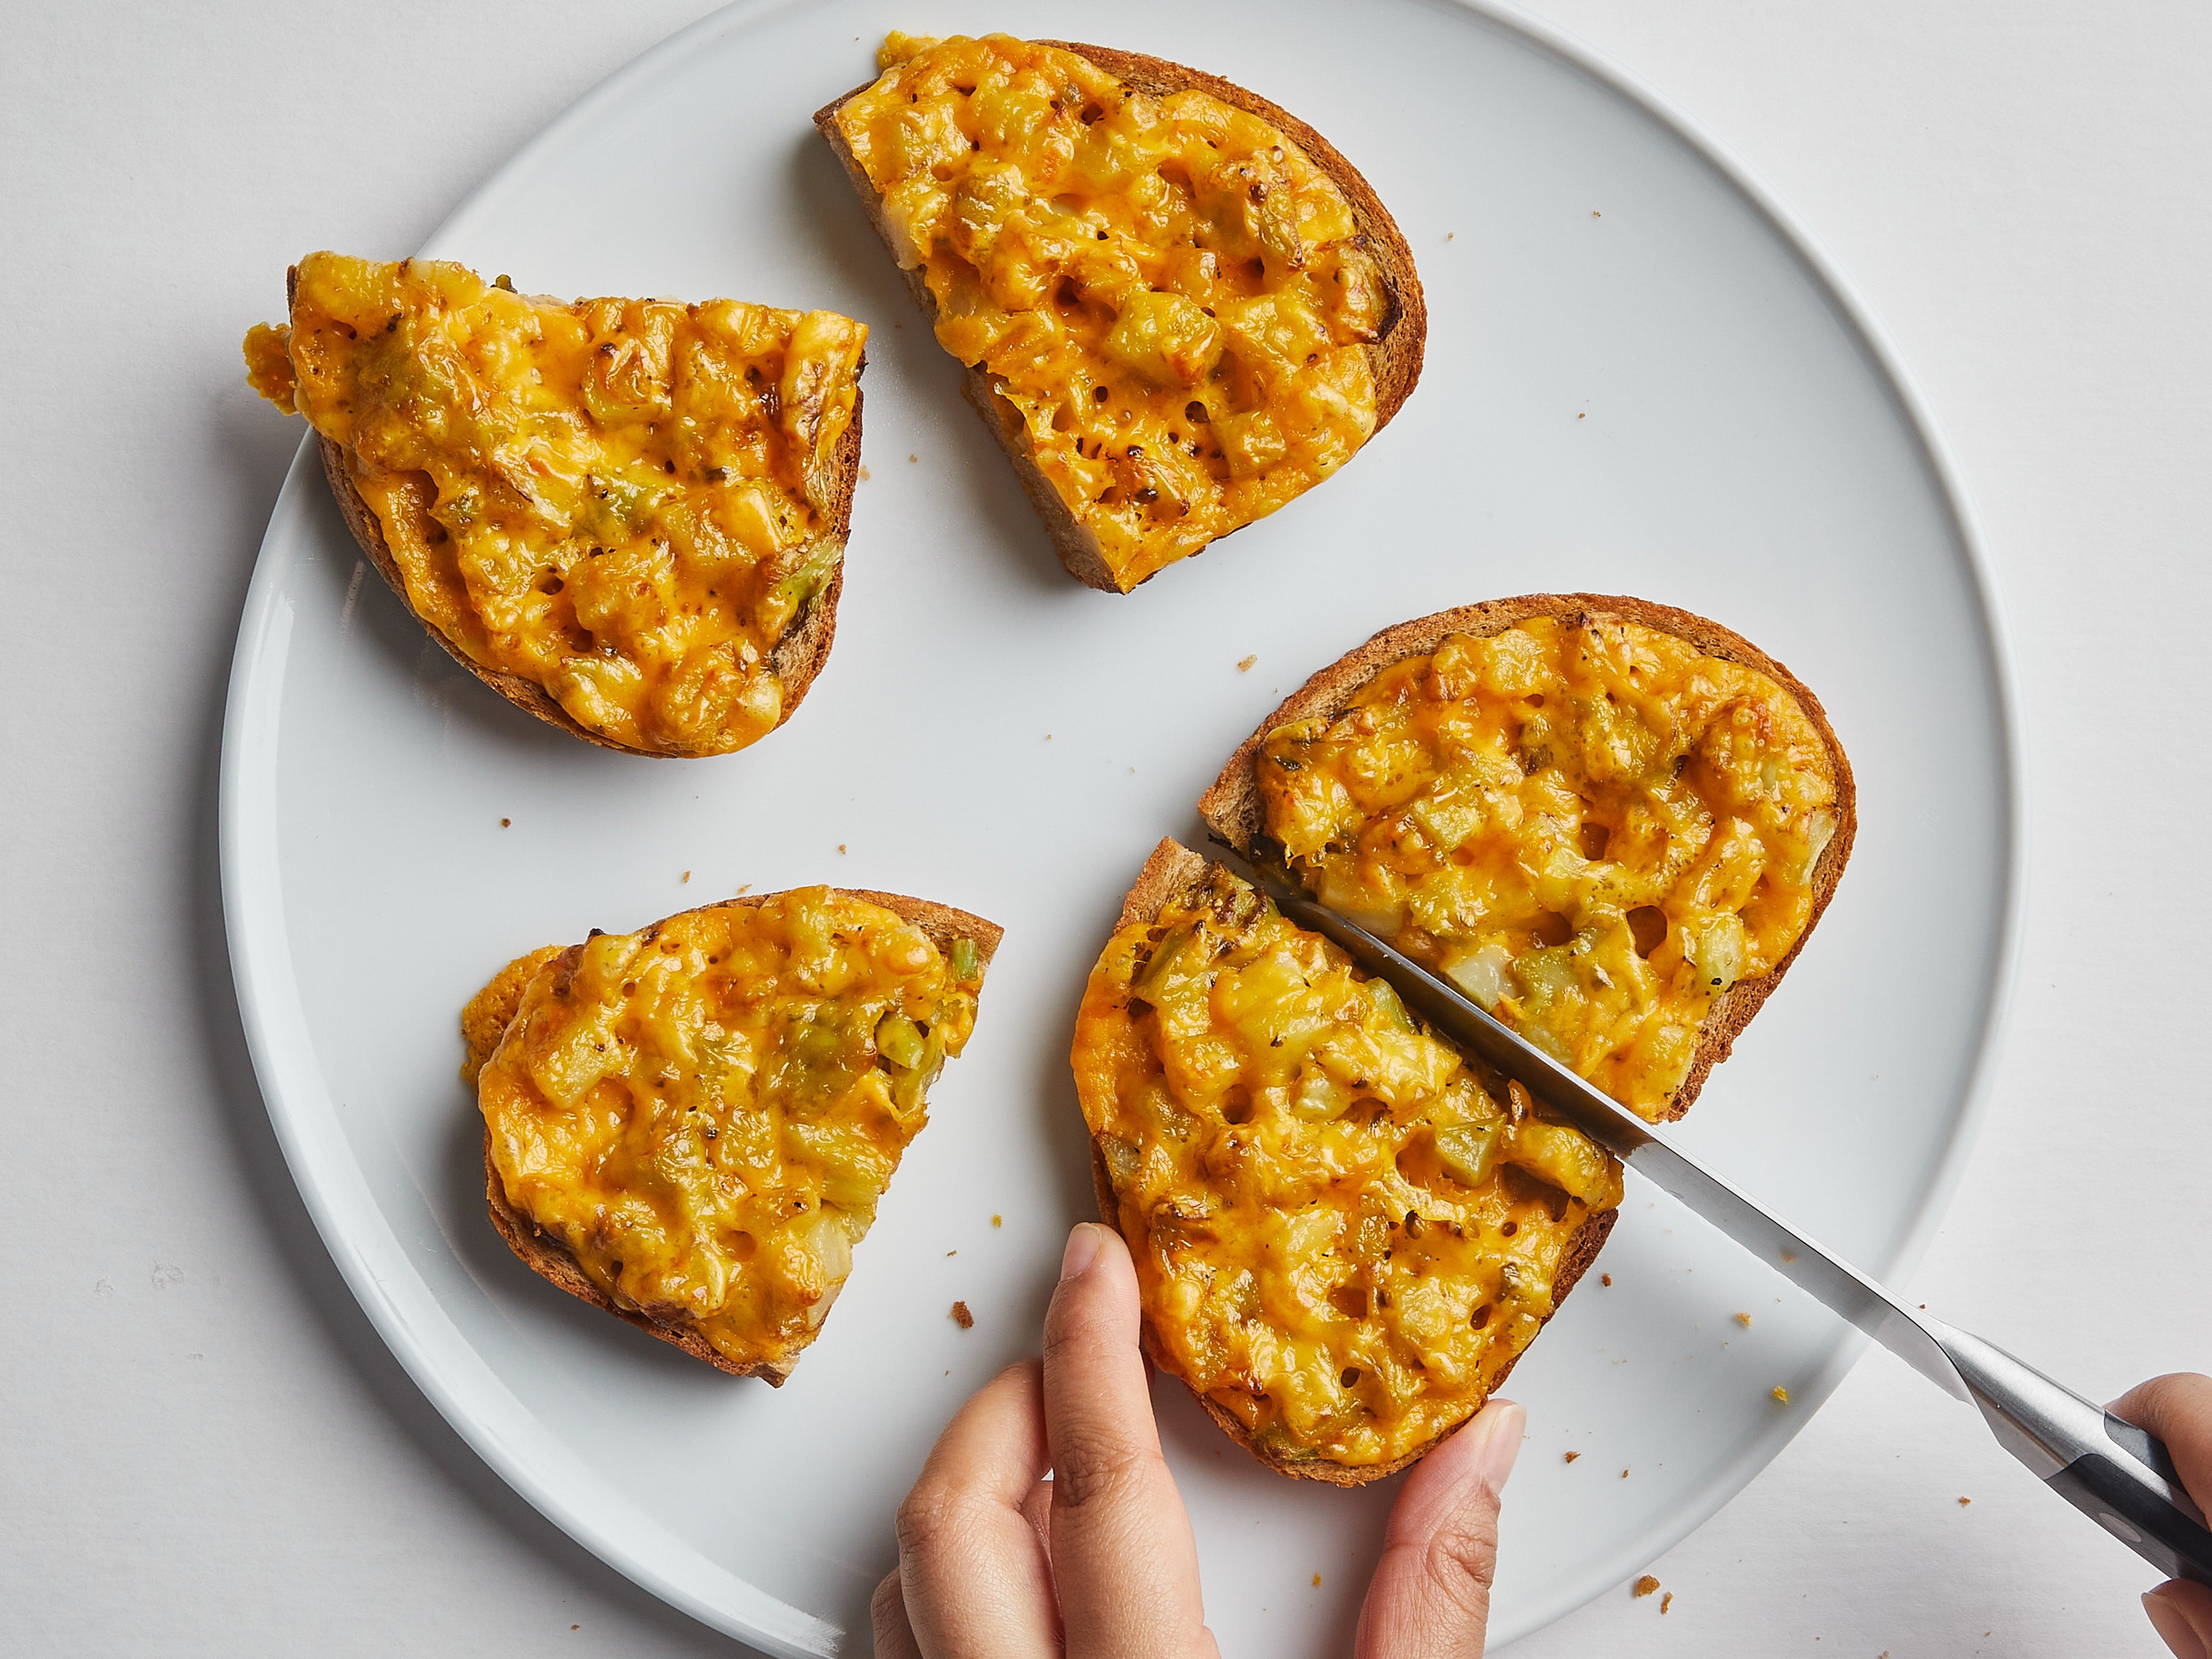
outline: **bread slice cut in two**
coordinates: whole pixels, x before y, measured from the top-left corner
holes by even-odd
[[[1394,417],[1413,391],[1421,372],[1427,326],[1426,304],[1410,247],[1389,212],[1357,168],[1321,133],[1273,101],[1219,76],[1148,55],[1076,42],[1042,40],[1036,44],[1080,56],[1137,92],[1157,97],[1183,90],[1198,90],[1266,121],[1291,138],[1342,191],[1389,290],[1390,304],[1379,338],[1365,346],[1378,404],[1373,437]],[[999,396],[990,373],[972,365],[965,372],[963,392],[1001,447],[1068,573],[1084,584],[1108,592],[1125,592],[1094,532],[1079,522],[1057,489],[1036,465],[1020,415]],[[871,80],[817,112],[814,123],[840,159],[886,247],[898,258],[899,238],[885,217],[881,197],[848,143],[836,118],[845,104],[876,84]],[[902,274],[923,316],[933,325],[939,311],[920,267],[902,267]]]
[[[1142,1327],[1141,1343],[1147,1358],[1159,1369],[1182,1380],[1205,1412],[1228,1436],[1267,1466],[1287,1476],[1351,1487],[1384,1478],[1411,1465],[1457,1431],[1458,1425],[1399,1459],[1373,1465],[1351,1466],[1316,1458],[1293,1458],[1258,1444],[1241,1419],[1185,1379],[1146,1316]],[[1208,860],[1171,839],[1163,839],[1149,857],[1126,896],[1114,931],[1152,924],[1168,905],[1188,899],[1203,886],[1210,866]],[[1566,1245],[1551,1287],[1554,1312],[1595,1259],[1618,1218],[1616,1208],[1592,1213]],[[1091,1152],[1094,1188],[1101,1218],[1125,1237],[1133,1252],[1146,1249],[1146,1240],[1127,1238],[1105,1159],[1094,1138]],[[1520,1355],[1494,1378],[1492,1389],[1502,1385]]]
[[[487,1208],[494,1228],[524,1266],[559,1289],[733,1376],[754,1376],[780,1388],[804,1353],[780,1364],[765,1360],[744,1364],[721,1354],[687,1321],[664,1321],[618,1304],[586,1275],[567,1247],[510,1203],[494,1160],[489,1127],[483,1139]],[[888,909],[924,933],[945,955],[963,939],[972,943],[980,969],[987,969],[1003,935],[999,926],[967,912],[932,901],[870,890],[831,889],[832,892]],[[471,1047],[462,1075],[473,1085],[476,1073],[495,1048],[507,1022],[495,1018],[465,1033]],[[722,908],[749,908],[787,896],[778,893],[741,896],[722,902]],[[532,975],[523,974],[512,984],[507,1017],[510,1020]],[[642,930],[649,939],[674,917]]]
[[[1533,618],[1615,617],[1674,635],[1707,654],[1760,672],[1788,691],[1820,736],[1833,769],[1837,824],[1812,869],[1812,910],[1796,941],[1769,972],[1735,981],[1717,998],[1707,1012],[1688,1071],[1667,1104],[1666,1117],[1680,1118],[1695,1099],[1707,1077],[1780,982],[1827,908],[1849,856],[1856,830],[1856,783],[1842,745],[1815,694],[1778,660],[1718,622],[1632,596],[1538,593],[1455,608],[1388,628],[1313,676],[1287,698],[1243,741],[1198,804],[1198,813],[1215,839],[1248,858],[1265,830],[1257,766],[1267,736],[1290,722],[1338,717],[1377,674],[1406,659],[1430,655],[1450,635],[1486,638]]]

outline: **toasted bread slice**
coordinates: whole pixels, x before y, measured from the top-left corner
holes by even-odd
[[[1371,263],[1381,290],[1370,337],[1359,344],[1373,392],[1372,422],[1359,444],[1388,424],[1413,391],[1421,370],[1426,330],[1425,304],[1410,249],[1395,222],[1358,171],[1319,132],[1273,102],[1221,77],[1147,55],[1085,44],[1046,40],[1026,44],[1074,54],[1133,92],[1160,100],[1182,92],[1200,93],[1265,122],[1295,145],[1341,194],[1356,229],[1355,244]],[[1004,392],[1006,382],[981,362],[963,357],[968,365],[963,392],[1002,447],[1070,574],[1105,592],[1126,592],[1167,563],[1198,550],[1312,486],[1304,483],[1198,542],[1153,562],[1149,555],[1132,562],[1101,543],[1088,498],[1079,507],[1039,464],[1029,422]],[[878,230],[898,262],[915,301],[934,327],[940,323],[939,306],[921,264],[911,263],[880,191],[840,124],[840,112],[879,83],[872,81],[828,105],[815,116],[816,124],[842,163]],[[1154,440],[1154,460],[1106,492],[1160,491],[1151,511],[1164,518],[1166,503],[1177,500],[1174,484],[1156,470],[1159,444]],[[1168,386],[1158,393],[1178,408],[1198,384]],[[1197,437],[1187,422],[1172,433],[1199,459]],[[1119,408],[1127,397],[1126,377],[1112,386],[1109,408]],[[895,35],[884,52],[886,63],[911,42]],[[1109,386],[1103,378],[1093,390],[1107,402]],[[1109,460],[1124,447],[1109,445]],[[1217,443],[1211,459],[1224,459]]]
[[[1703,655],[1764,676],[1802,717],[1833,795],[1820,807],[1832,824],[1797,889],[1802,897],[1802,927],[1762,969],[1729,981],[1705,1009],[1679,1078],[1661,1101],[1632,1099],[1618,1087],[1612,1091],[1649,1117],[1680,1118],[1696,1097],[1705,1080],[1782,980],[1830,902],[1849,857],[1856,829],[1855,781],[1844,750],[1816,696],[1783,664],[1731,629],[1692,613],[1634,597],[1576,593],[1528,595],[1457,608],[1388,628],[1316,675],[1285,701],[1239,747],[1197,805],[1200,816],[1215,838],[1247,857],[1269,832],[1261,769],[1270,735],[1293,727],[1310,732],[1343,717],[1379,679],[1412,659],[1430,658],[1452,636],[1484,641],[1537,618],[1569,625],[1628,623],[1680,641]],[[1314,860],[1296,859],[1310,884],[1314,880]],[[1784,740],[1778,736],[1760,753],[1778,752]]]
[[[538,1275],[568,1293],[734,1376],[757,1376],[778,1387],[794,1370],[801,1349],[813,1339],[844,1280],[834,1274],[802,1335],[787,1352],[735,1357],[715,1346],[682,1308],[647,1308],[629,1297],[618,1297],[588,1272],[568,1243],[514,1201],[496,1163],[489,1107],[484,1142],[487,1206],[493,1224],[517,1257]],[[496,975],[470,1005],[461,1021],[468,1053],[462,1071],[464,1079],[478,1087],[486,1067],[507,1042],[528,1041],[516,1027],[530,1015],[526,998],[541,980],[576,974],[585,946],[550,947],[519,958]],[[882,908],[918,930],[948,962],[972,952],[973,982],[978,989],[1002,935],[998,926],[965,912],[927,900],[866,890],[812,890]],[[750,910],[793,898],[792,892],[738,897],[656,922],[638,936],[645,945],[653,945],[673,926],[711,910]],[[921,1112],[926,1080],[915,1088],[913,1111]],[[903,1140],[889,1153],[894,1170]],[[902,1124],[905,1136],[919,1131]]]
[[[256,330],[246,343],[254,385],[281,406],[310,414],[327,480],[354,538],[404,607],[458,663],[515,706],[593,744],[652,757],[711,755],[744,747],[789,719],[825,664],[832,644],[860,455],[865,327],[825,313],[776,313],[719,301],[700,306],[510,295],[494,303],[535,317],[488,315],[477,327],[500,343],[489,367],[428,325],[409,334],[403,367],[371,362],[356,396],[339,354],[364,337],[357,317],[301,314],[302,265],[291,267],[286,289],[295,330]],[[453,397],[459,415],[513,417],[489,458],[456,445],[444,476],[404,464],[436,447],[386,422],[370,460],[355,441],[367,416],[386,419],[381,389],[405,373],[442,388],[472,374],[477,383]],[[317,253],[302,264],[355,311],[392,307],[394,330],[408,319],[410,282],[437,298],[440,323],[491,296],[460,267],[410,260],[390,267]],[[817,362],[808,389],[825,400],[815,454],[782,410],[774,367]],[[491,507],[502,508],[501,536],[528,550],[519,563],[507,545],[460,555],[455,549]],[[526,364],[533,349],[547,358],[524,398],[500,375],[507,360]],[[564,374],[581,380],[570,405],[549,422],[544,406]],[[538,502],[540,488],[568,489],[571,500]],[[662,498],[640,504],[639,474]],[[701,405],[665,421],[679,396]],[[545,487],[516,458],[545,465]],[[754,456],[737,441],[763,433]],[[679,353],[695,366],[680,374],[671,365]]]
[[[1594,1206],[1556,1192],[1550,1198],[1563,1200],[1558,1212],[1528,1200],[1534,1185],[1506,1188],[1520,1202],[1502,1212],[1510,1219],[1505,1237],[1514,1237],[1514,1218],[1526,1224],[1519,1245],[1531,1244],[1528,1234],[1581,1218],[1565,1236],[1548,1241],[1557,1248],[1544,1303],[1533,1318],[1510,1312],[1500,1330],[1522,1319],[1512,1338],[1520,1343],[1498,1362],[1483,1351],[1474,1367],[1482,1380],[1479,1393],[1455,1398],[1431,1436],[1398,1455],[1363,1462],[1339,1461],[1316,1451],[1286,1445],[1282,1437],[1261,1435],[1218,1396],[1195,1383],[1172,1342],[1164,1336],[1148,1296],[1141,1337],[1145,1352],[1156,1365],[1181,1379],[1222,1431],[1270,1468],[1285,1475],[1351,1486],[1384,1478],[1415,1462],[1469,1419],[1487,1395],[1502,1384],[1535,1332],[1564,1300],[1595,1258],[1615,1222],[1620,1189],[1618,1167],[1598,1149],[1584,1141],[1581,1146],[1592,1170],[1601,1170],[1601,1205]],[[1223,891],[1242,892],[1249,908],[1259,908],[1259,896],[1209,860],[1170,840],[1163,840],[1150,856],[1126,898],[1110,944],[1086,994],[1073,1056],[1087,1122],[1092,1127],[1092,1170],[1100,1216],[1124,1237],[1139,1263],[1139,1281],[1149,1288],[1157,1273],[1152,1258],[1161,1255],[1156,1212],[1149,1224],[1115,1188],[1109,1156],[1109,1133],[1099,1118],[1127,1103],[1105,1098],[1101,1049],[1086,1057],[1086,1026],[1103,1012],[1112,1018],[1116,998],[1141,1000],[1141,994],[1120,982],[1126,963],[1115,963],[1116,948],[1135,945],[1140,938],[1169,950],[1166,940],[1150,941],[1162,916],[1218,906]],[[1459,1187],[1446,1179],[1430,1190],[1437,1216],[1426,1227],[1449,1230],[1462,1245],[1481,1214],[1497,1221],[1501,1198],[1497,1190]],[[1418,1236],[1408,1222],[1403,1231],[1394,1223],[1390,1235],[1395,1251],[1413,1252]],[[1212,1127],[1204,1114],[1185,1099],[1178,1103],[1196,1122],[1190,1133],[1204,1135]],[[1486,1302],[1474,1315],[1477,1328],[1488,1328],[1493,1308]],[[1334,949],[1309,935],[1306,948],[1322,953]],[[1341,1249],[1356,1254],[1357,1243],[1329,1245],[1332,1257]],[[1239,1109],[1252,1111],[1255,1124],[1264,1109],[1248,1103]],[[1234,1131],[1225,1138],[1230,1157],[1236,1156]],[[1458,1259],[1447,1266],[1464,1271],[1472,1264]],[[1261,1383],[1248,1378],[1244,1386],[1256,1392]],[[1224,1205],[1234,1205],[1232,1188],[1224,1196]],[[1257,1259],[1272,1259],[1273,1245]],[[1266,1322],[1265,1311],[1249,1316]],[[1464,1222],[1443,1219],[1456,1213]]]

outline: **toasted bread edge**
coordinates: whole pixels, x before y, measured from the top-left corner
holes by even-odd
[[[1073,42],[1042,39],[1036,44],[1073,52],[1136,88],[1155,94],[1194,88],[1268,121],[1291,137],[1344,192],[1382,273],[1393,305],[1381,339],[1365,346],[1377,390],[1376,434],[1394,417],[1419,381],[1428,327],[1425,300],[1409,246],[1395,222],[1363,176],[1320,132],[1271,101],[1218,76],[1151,56]],[[1005,453],[1068,573],[1086,586],[1115,594],[1129,591],[1116,580],[1094,534],[1078,521],[1056,489],[1036,466],[1024,423],[998,396],[990,375],[976,367],[966,367],[962,390]],[[843,166],[877,232],[896,260],[899,246],[882,212],[882,199],[850,149],[835,118],[845,104],[875,84],[872,78],[817,111],[813,121]],[[933,329],[938,310],[920,270],[899,267],[920,310]]]
[[[1188,1382],[1158,1339],[1148,1316],[1140,1328],[1143,1350],[1157,1368],[1178,1378],[1224,1432],[1263,1464],[1285,1476],[1352,1487],[1385,1478],[1412,1465],[1457,1432],[1472,1416],[1404,1456],[1382,1465],[1352,1467],[1319,1459],[1290,1459],[1259,1448],[1241,1420]],[[1115,930],[1151,921],[1166,903],[1188,890],[1205,874],[1209,860],[1169,838],[1158,842],[1127,896]],[[1592,1214],[1569,1243],[1553,1285],[1554,1313],[1596,1257],[1618,1218],[1617,1208]],[[1102,1220],[1121,1234],[1120,1207],[1095,1139],[1091,1148],[1094,1190]],[[1493,1398],[1521,1356],[1517,1356],[1492,1382]],[[1122,1235],[1133,1251],[1139,1244]]]
[[[488,1127],[483,1139],[487,1207],[494,1227],[522,1264],[557,1288],[733,1376],[757,1376],[779,1388],[794,1369],[804,1351],[784,1364],[740,1364],[719,1352],[689,1322],[666,1323],[638,1310],[622,1307],[583,1273],[568,1247],[542,1231],[509,1201],[494,1162]],[[957,939],[966,937],[976,945],[980,966],[987,970],[1004,933],[998,925],[964,911],[932,901],[870,890],[832,889],[840,894],[882,906],[921,929],[940,951],[947,951]],[[751,907],[784,894],[742,896],[698,908]],[[676,918],[671,915],[642,930],[651,933]]]
[[[1258,752],[1267,734],[1285,723],[1309,718],[1334,719],[1377,673],[1407,658],[1431,653],[1450,634],[1485,638],[1534,617],[1576,617],[1590,611],[1632,620],[1683,639],[1706,653],[1742,664],[1769,676],[1789,690],[1820,736],[1836,774],[1838,828],[1814,866],[1812,914],[1797,941],[1770,972],[1731,985],[1709,1010],[1689,1071],[1668,1106],[1667,1119],[1680,1119],[1693,1103],[1714,1065],[1727,1058],[1734,1042],[1778,986],[1825,914],[1850,856],[1856,830],[1856,784],[1848,757],[1817,696],[1781,662],[1721,623],[1685,611],[1630,596],[1540,592],[1460,607],[1389,627],[1315,674],[1287,698],[1243,741],[1199,802],[1197,811],[1215,840],[1248,854],[1263,822],[1257,777]]]

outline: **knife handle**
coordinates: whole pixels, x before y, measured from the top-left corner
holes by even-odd
[[[2183,1486],[2166,1449],[2155,1437],[2074,1393],[2045,1375],[1971,1334],[1929,1322],[1929,1329],[1957,1369],[2000,1443],[2063,1498],[2170,1578],[2189,1578],[2212,1586],[2212,1538],[2201,1511]]]
[[[2045,1483],[2170,1578],[2189,1578],[2212,1586],[2212,1534],[2185,1492],[2165,1445],[2147,1431],[2106,1412],[2102,1418],[2108,1445],[2085,1451]]]

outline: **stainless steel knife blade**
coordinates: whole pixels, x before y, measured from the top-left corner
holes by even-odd
[[[1411,1010],[1448,1042],[1528,1089],[1532,1097],[1953,1395],[1976,1405],[2000,1443],[2051,1489],[2166,1575],[2212,1583],[2212,1533],[2179,1480],[2165,1447],[2149,1435],[1977,1336],[1909,1308],[1894,1294],[1667,1142],[1647,1123],[1523,1038],[1455,986],[1362,927],[1309,897],[1285,870],[1264,859],[1247,861],[1256,884],[1287,919],[1333,941],[1368,972],[1389,982]]]
[[[1303,894],[1279,869],[1255,861],[1260,886],[1289,920],[1332,939],[1365,969],[1389,981],[1412,1009],[1449,1042],[1528,1088],[1531,1095],[1662,1190],[1669,1194],[1959,1399],[1969,1398],[1965,1383],[1930,1331],[1885,1289],[1665,1141],[1648,1124],[1512,1030],[1452,984],[1370,933]]]

